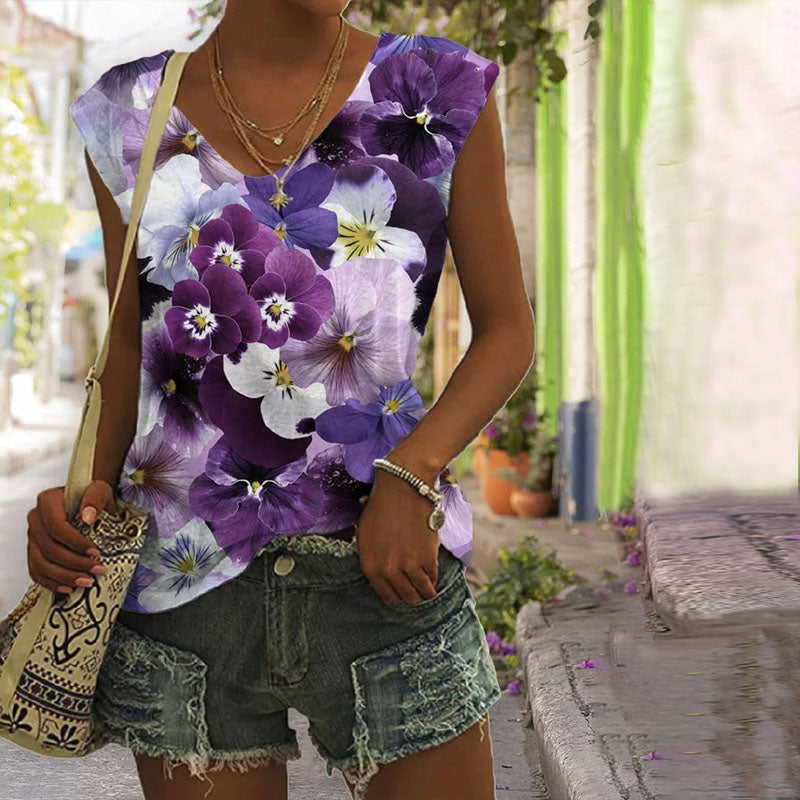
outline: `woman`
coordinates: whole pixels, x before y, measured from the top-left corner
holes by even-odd
[[[112,334],[92,484],[85,491],[80,512],[88,522],[120,496],[151,511],[152,525],[103,661],[93,710],[99,736],[132,748],[146,798],[287,798],[286,760],[301,757],[286,715],[290,706],[308,717],[310,737],[327,764],[341,770],[355,799],[486,800],[495,794],[487,711],[501,694],[464,572],[473,547],[470,508],[447,467],[507,399],[529,368],[533,353],[533,323],[506,198],[502,141],[493,89],[498,65],[448,39],[383,33],[378,39],[344,22],[345,0],[230,0],[218,29],[187,59],[164,133]],[[86,145],[86,160],[103,226],[110,297],[114,289],[141,141],[170,50],[110,68],[69,109]],[[440,396],[426,413],[410,378],[449,239],[472,323],[472,343]],[[35,580],[57,592],[88,584],[99,570],[87,539],[66,522],[61,486],[42,492],[29,515],[29,572]],[[416,492],[408,473],[441,493],[430,497]]]

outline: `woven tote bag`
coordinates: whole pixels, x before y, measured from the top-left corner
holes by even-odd
[[[19,603],[0,623],[0,735],[26,749],[48,756],[74,757],[85,755],[101,747],[95,738],[91,710],[97,679],[118,611],[123,602],[148,528],[149,512],[117,498],[118,511],[114,514],[102,508],[93,524],[84,523],[77,515],[82,497],[93,476],[96,439],[101,407],[101,377],[107,360],[111,328],[161,138],[176,92],[180,68],[190,52],[174,51],[165,67],[164,78],[156,96],[142,150],[117,283],[102,347],[86,378],[86,396],[78,433],[71,456],[64,492],[65,513],[71,524],[89,537],[99,551],[106,570],[90,587],[77,587],[69,594],[55,593],[32,580]]]

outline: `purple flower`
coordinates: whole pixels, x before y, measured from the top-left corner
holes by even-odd
[[[486,632],[486,641],[489,646],[490,650],[495,651],[500,647],[502,640],[500,636],[497,632],[493,631]]]
[[[626,560],[627,564],[636,566],[640,564],[640,560],[638,555],[636,551],[632,551],[627,555]]]
[[[334,293],[330,281],[323,275],[318,275],[313,261],[298,251],[278,247],[264,260],[263,273],[251,286],[250,295],[258,304],[262,321],[262,331],[259,341],[271,348],[281,348],[290,337],[301,340],[309,340],[315,336],[323,322],[330,317],[334,309]]]
[[[330,445],[322,442],[323,449],[314,456],[306,471],[312,480],[323,488],[323,496],[314,530],[318,532],[330,532],[339,530],[352,524],[358,517],[362,507],[362,501],[369,497],[370,485],[357,480],[347,472],[344,462],[345,446],[340,444]]]
[[[190,503],[195,513],[211,524],[214,538],[233,561],[249,561],[261,547],[278,534],[304,533],[314,523],[321,496],[321,489],[304,472],[306,457],[272,468],[267,468],[251,463],[234,451],[223,437],[210,448],[205,472],[194,480],[189,490]]]
[[[625,590],[628,594],[636,594],[638,591],[637,585],[635,581],[630,581],[626,583]]]
[[[325,387],[330,405],[339,404],[352,397],[366,403],[376,400],[379,386],[390,386],[412,374],[416,360],[418,339],[407,323],[415,302],[413,287],[409,277],[398,263],[390,260],[354,258],[327,272],[326,276],[332,285],[335,301],[333,313],[323,323],[316,335],[307,341],[290,338],[281,349],[281,356],[289,366],[294,382],[303,387],[320,380]]]
[[[349,100],[337,115],[315,141],[313,146],[317,159],[335,169],[340,167],[356,159],[365,153],[361,147],[358,132],[358,124],[362,111],[370,105],[370,101],[360,100]]]
[[[497,437],[500,433],[499,428],[493,423],[489,423],[484,429],[484,433],[488,439],[492,439]]]
[[[189,260],[196,268],[200,278],[211,265],[219,263],[228,266],[242,276],[247,287],[263,274],[265,256],[280,245],[280,240],[273,231],[259,223],[250,209],[234,202],[224,207],[219,217],[209,220],[199,230],[197,236],[197,244],[189,255]]]
[[[622,527],[636,526],[636,519],[635,515],[629,514],[621,514],[619,518],[618,525]]]
[[[311,440],[311,435],[295,438],[283,438],[265,425],[262,410],[263,396],[244,396],[233,388],[226,374],[226,359],[231,362],[227,367],[239,363],[245,348],[237,348],[236,352],[228,356],[215,357],[205,366],[199,388],[199,395],[202,405],[213,425],[222,430],[231,447],[252,463],[267,467],[276,467],[303,457]]]
[[[345,445],[344,463],[348,473],[358,480],[370,484],[374,478],[373,459],[384,456],[398,442],[407,435],[418,421],[415,413],[423,409],[423,402],[409,378],[390,387],[381,386],[378,401],[363,405],[356,398],[348,398],[345,403],[322,412],[316,419],[316,432],[326,441],[341,443]]]
[[[218,263],[207,268],[200,280],[186,279],[175,284],[172,297],[172,307],[165,312],[165,322],[176,350],[196,358],[204,357],[212,351],[218,354],[232,353],[241,342],[255,342],[261,334],[261,319],[258,305],[247,293],[247,289],[243,278],[224,264]]]
[[[531,430],[535,428],[537,424],[538,419],[537,415],[534,410],[530,409],[526,411],[522,421],[522,425],[523,429],[527,430]]]
[[[199,400],[199,374],[204,362],[176,352],[164,324],[159,325],[142,333],[142,362],[138,433],[142,435],[152,430],[156,424],[163,426],[165,438],[175,450],[183,455],[196,454],[198,447],[207,441],[212,432],[208,424],[208,419]]]
[[[506,690],[509,694],[516,695],[520,695],[520,686],[519,681],[513,680],[508,683]]]
[[[660,759],[664,757],[657,751],[651,751],[642,757],[645,760],[651,760]]]
[[[415,52],[397,53],[387,57],[370,73],[369,80],[375,104],[362,113],[359,125],[362,145],[368,154],[396,154],[400,162],[409,167],[421,178],[433,177],[451,166],[477,116],[485,96],[484,76],[478,69],[465,60],[465,53],[456,51],[446,53],[420,50]]]
[[[333,185],[335,174],[333,169],[325,164],[317,162],[309,165],[290,175],[283,185],[284,197],[277,194],[277,182],[273,176],[245,177],[244,182],[249,194],[242,196],[259,221],[271,228],[288,247],[301,247],[307,249],[314,247],[327,248],[337,238],[338,230],[336,215],[332,212],[320,207]]]
[[[595,668],[595,664],[594,660],[590,659],[584,659],[580,664],[576,665],[576,668],[583,669],[587,668],[591,669]]]
[[[500,648],[500,654],[504,656],[507,655],[513,655],[517,654],[517,649],[515,644],[511,643],[503,642]]]
[[[122,499],[151,511],[154,515],[157,529],[170,531],[182,528],[193,516],[188,503],[187,490],[196,472],[197,465],[177,452],[164,437],[164,429],[157,424],[149,434],[135,438],[125,457],[119,483],[119,492]]]

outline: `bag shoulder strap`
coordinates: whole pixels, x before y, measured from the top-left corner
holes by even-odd
[[[152,176],[156,156],[177,89],[183,67],[191,51],[176,51],[169,56],[165,67],[162,82],[155,97],[141,154],[132,203],[113,300],[110,309],[107,327],[100,350],[85,379],[86,396],[77,436],[71,456],[65,485],[64,502],[67,520],[76,514],[86,488],[93,478],[96,440],[102,402],[100,379],[107,361],[112,327],[126,272],[138,231],[138,226]]]

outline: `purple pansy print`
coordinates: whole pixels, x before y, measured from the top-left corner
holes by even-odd
[[[352,100],[345,103],[341,110],[328,126],[313,143],[313,149],[318,160],[334,168],[338,168],[359,157],[364,155],[358,135],[358,125],[361,114],[370,104],[368,101]]]
[[[156,424],[163,427],[165,437],[176,451],[185,456],[196,454],[213,433],[199,399],[199,373],[202,368],[202,362],[177,352],[164,325],[158,324],[143,332],[140,380],[139,417],[137,424],[137,433],[140,437],[150,432]]]
[[[280,348],[290,337],[302,340],[309,340],[316,334],[323,322],[329,318],[334,308],[334,294],[330,281],[323,275],[318,275],[315,263],[308,257],[296,250],[277,248],[268,255],[263,265],[262,274],[250,287],[250,295],[259,305],[263,326],[260,341],[272,348]]]
[[[145,436],[135,438],[125,457],[121,472],[118,490],[122,499],[141,507],[149,509],[154,515],[157,530],[173,531],[184,526],[193,516],[188,503],[188,488],[201,465],[176,452],[164,435],[164,429],[157,424],[150,433]]]
[[[243,395],[232,387],[225,373],[226,360],[233,364],[245,349],[242,345],[236,352],[228,356],[214,358],[206,365],[200,382],[199,395],[203,407],[214,426],[223,431],[230,445],[247,460],[266,467],[276,467],[303,457],[311,439],[310,434],[301,438],[283,438],[265,426],[262,412],[263,396],[249,397]]]
[[[344,464],[349,474],[359,481],[372,482],[374,478],[373,459],[383,456],[417,424],[419,412],[423,410],[422,400],[413,384],[408,379],[391,386],[381,386],[378,401],[363,405],[354,398],[348,398],[345,403],[323,412],[316,420],[316,432],[327,441],[345,444]]]
[[[196,358],[204,357],[210,353],[223,354],[233,352],[240,343],[256,341],[261,332],[260,312],[256,303],[248,294],[243,278],[224,264],[214,264],[205,271],[200,281],[190,279],[178,282],[174,287],[171,307],[165,313],[164,320],[176,350]]]
[[[223,362],[225,374],[232,388],[244,397],[260,399],[263,425],[285,439],[305,437],[313,431],[313,419],[328,407],[324,385],[318,381],[304,388],[295,384],[288,366],[282,358],[279,350],[270,348],[262,343],[257,342],[238,349],[235,359],[225,358]]]
[[[287,199],[285,204],[276,207],[269,201],[276,195],[277,185],[274,176],[245,177],[244,182],[248,192],[243,198],[259,221],[270,227],[288,247],[328,247],[337,237],[337,223],[335,215],[331,211],[319,207],[333,186],[335,172],[327,165],[317,161],[289,175],[282,187]]]
[[[211,219],[219,216],[224,207],[242,200],[234,185],[224,184],[218,189],[210,189],[203,183],[196,159],[186,155],[177,155],[153,174],[138,232],[138,256],[151,258],[151,267],[146,274],[148,280],[172,289],[179,280],[198,277],[197,270],[188,257],[196,245],[200,228]]]
[[[350,525],[358,515],[371,490],[370,484],[355,479],[346,469],[344,461],[345,445],[323,443],[325,448],[315,455],[307,468],[308,476],[322,488],[323,496],[314,530],[318,532],[330,532],[340,530]]]
[[[205,472],[195,479],[189,493],[191,506],[199,517],[211,522],[214,537],[232,560],[247,563],[260,548],[276,535],[301,532],[313,525],[321,497],[321,489],[304,472],[305,458],[269,469],[251,463],[234,451],[223,436],[210,450]]]
[[[207,523],[194,516],[187,524],[167,537],[147,537],[137,564],[137,572],[141,566],[156,575],[137,595],[139,605],[149,613],[159,612],[185,603],[236,574],[235,566],[224,550],[215,540]]]
[[[242,276],[248,288],[254,281],[264,273],[264,261],[267,254],[280,245],[280,241],[273,231],[258,222],[250,209],[237,203],[233,203],[224,207],[219,217],[209,220],[197,232],[197,244],[188,256],[201,278],[208,267],[215,263],[224,264]]]
[[[331,246],[332,256],[329,264],[336,266],[354,257],[377,258],[390,258],[405,266],[412,264],[424,264],[426,257],[425,248],[419,236],[412,230],[388,225],[397,196],[393,183],[385,172],[378,167],[356,163],[342,168],[337,174],[336,180],[323,206],[336,214],[338,222],[338,236]]]
[[[301,387],[320,380],[325,386],[329,403],[336,404],[352,397],[368,403],[377,398],[379,386],[390,385],[411,375],[416,362],[417,336],[407,323],[415,302],[411,281],[400,265],[390,260],[355,258],[325,273],[333,287],[335,302],[334,311],[311,340],[303,341],[290,338],[281,349],[282,356],[290,367],[294,381]]]
[[[141,613],[164,611],[187,602],[239,574],[258,550],[274,536],[333,532],[353,526],[368,501],[374,478],[372,458],[386,454],[425,414],[411,377],[442,273],[447,243],[447,219],[455,161],[499,74],[498,65],[445,36],[405,36],[383,32],[347,101],[292,167],[280,170],[280,176],[246,176],[220,155],[171,99],[135,243],[139,283],[142,351],[136,428],[116,488],[120,497],[152,511],[146,542],[122,607]],[[143,143],[172,48],[110,68],[69,107],[91,159],[127,222]],[[472,513],[465,496],[446,467],[436,478],[446,519],[438,534],[442,544],[467,565],[472,553]]]
[[[384,59],[371,73],[369,79],[375,104],[363,112],[359,125],[362,146],[368,154],[396,154],[400,162],[411,168],[419,176],[425,178],[438,174],[452,164],[477,116],[484,99],[484,81],[481,72],[465,60],[463,52],[456,51],[444,53],[429,50],[394,54]]]

